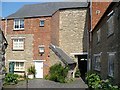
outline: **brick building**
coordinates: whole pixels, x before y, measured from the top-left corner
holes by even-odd
[[[94,29],[94,28],[103,15],[110,4],[112,2],[92,2],[92,29]]]
[[[92,33],[92,42],[91,44],[92,48],[91,46],[92,54],[92,70],[96,71],[102,78],[103,79],[112,78],[113,84],[115,84],[120,85],[120,77],[119,79],[120,74],[119,72],[120,62],[119,58],[120,56],[119,43],[120,43],[119,39],[119,35],[120,31],[119,33],[120,25],[119,26],[120,18],[120,2],[112,2],[107,9],[101,18],[95,26],[91,33]]]
[[[84,2],[63,2],[59,3],[55,2],[57,3],[44,3],[40,4],[26,5],[13,14],[8,16],[6,19],[2,20],[2,27],[3,27],[5,31],[4,32],[8,41],[9,45],[6,54],[6,66],[9,70],[9,64],[10,62],[14,62],[14,73],[17,73],[22,74],[28,70],[26,69],[32,65],[35,65],[36,71],[37,71],[36,78],[43,78],[44,75],[48,74],[49,70],[49,67],[55,63],[60,62],[62,61],[64,64],[63,60],[61,59],[65,59],[66,64],[75,65],[73,69],[72,67],[72,72],[74,72],[76,65],[75,63],[79,61],[78,59],[80,59],[78,57],[83,55],[83,56],[87,57],[87,48],[86,44],[88,27],[87,22],[86,22],[88,18],[87,14],[88,12],[88,3]],[[73,61],[72,57],[76,58],[77,61]]]

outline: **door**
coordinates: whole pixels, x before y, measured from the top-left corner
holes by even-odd
[[[43,78],[43,62],[39,61],[36,61],[35,64],[36,73],[35,77],[38,78]]]
[[[15,62],[10,62],[9,65],[9,71],[10,73],[14,73],[14,68]]]
[[[85,82],[85,74],[87,71],[87,55],[79,55],[78,58],[78,67],[80,71],[81,75],[81,77]]]

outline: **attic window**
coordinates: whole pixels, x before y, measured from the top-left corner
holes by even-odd
[[[96,13],[97,15],[100,14],[100,10],[96,10]]]
[[[40,20],[40,26],[44,26],[44,22],[45,24],[44,20]]]

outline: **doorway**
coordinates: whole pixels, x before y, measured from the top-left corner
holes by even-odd
[[[38,78],[43,78],[43,62],[41,61],[35,61],[35,65],[36,73],[35,77]]]
[[[81,78],[82,78],[84,82],[85,80],[85,74],[87,71],[87,55],[86,54],[84,55],[78,55],[78,69],[79,69],[81,74]]]

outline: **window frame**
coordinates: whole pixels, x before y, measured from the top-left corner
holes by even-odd
[[[108,28],[107,33],[107,37],[112,36],[110,35],[114,34],[114,20],[115,16],[114,18],[115,14],[114,12],[110,14],[108,19],[107,22],[107,26]],[[112,27],[112,28],[111,29],[111,27]]]
[[[24,28],[25,27],[21,28],[21,22],[22,20],[25,21],[23,20],[25,19],[14,19],[14,30],[24,30]],[[15,20],[18,20],[18,28],[15,28],[16,22],[15,24]],[[24,25],[24,23],[23,21],[23,25]]]
[[[44,27],[45,26],[45,20],[40,20],[40,24],[39,22],[40,27]],[[44,24],[42,23],[43,21],[44,23]]]
[[[115,52],[109,52],[108,55],[108,76],[110,77],[114,77],[114,64],[115,56]],[[112,69],[112,71],[111,70],[111,66],[110,65],[112,65],[113,64]],[[113,56],[111,60],[110,56]],[[112,72],[112,74],[110,73]],[[113,59],[114,59],[114,60],[113,61]],[[111,63],[112,63],[112,64],[111,64]]]
[[[12,41],[12,50],[15,51],[23,51],[25,48],[25,38],[13,38]],[[16,48],[14,44],[15,44],[14,40],[18,40],[17,45],[18,43],[18,46],[20,46],[20,44],[22,44],[23,43],[23,45],[21,45],[22,46],[24,47],[19,48],[21,47]],[[20,40],[24,40],[23,41],[22,43],[20,43]]]
[[[15,62],[14,71],[25,71],[25,62],[24,61],[22,62],[16,62],[18,61]],[[20,63],[23,63],[23,66],[21,68]],[[18,63],[18,66],[15,64]]]
[[[94,54],[94,70],[99,71],[101,71],[101,53],[97,54]],[[95,64],[98,63],[98,61],[96,62],[96,57],[100,57],[99,58],[99,66],[95,66],[97,65],[98,65],[98,64]]]
[[[97,32],[97,43],[100,43],[101,37],[101,29],[98,29]]]

